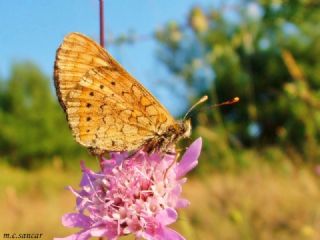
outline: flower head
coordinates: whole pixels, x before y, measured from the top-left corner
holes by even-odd
[[[96,173],[82,165],[83,176],[80,184],[81,190],[77,191],[70,187],[68,188],[77,196],[77,213],[70,213],[63,216],[62,221],[63,225],[67,227],[77,227],[83,229],[77,233],[64,238],[57,238],[55,239],[82,240],[88,239],[91,237],[106,237],[111,240],[119,239],[118,237],[130,234],[135,234],[137,238],[160,240],[164,239],[169,240],[177,240],[184,239],[179,233],[167,227],[177,220],[177,213],[176,209],[186,207],[189,203],[187,200],[180,197],[182,190],[182,184],[186,182],[184,175],[197,165],[202,143],[201,138],[199,138],[188,148],[180,161],[176,163],[176,155],[155,153],[149,155],[142,150],[129,157],[127,153],[115,153],[111,154],[111,159],[102,161],[100,172]]]

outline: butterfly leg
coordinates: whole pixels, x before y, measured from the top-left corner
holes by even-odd
[[[174,159],[170,165],[166,170],[164,176],[164,180],[166,178],[168,170],[175,164],[173,163],[176,163],[180,155],[180,153],[176,154],[176,155]]]
[[[89,147],[91,148],[88,148],[90,153],[95,156],[102,156],[104,155],[106,151],[98,148]]]

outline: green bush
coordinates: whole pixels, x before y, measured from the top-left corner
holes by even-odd
[[[68,128],[66,120],[62,110],[53,94],[53,89],[50,89],[50,79],[43,74],[36,66],[30,63],[22,63],[13,65],[9,79],[1,80],[0,99],[0,155],[2,159],[6,159],[11,164],[28,168],[41,165],[55,156],[59,156],[64,159],[71,158],[73,159],[84,152],[74,141],[72,138],[71,132]]]

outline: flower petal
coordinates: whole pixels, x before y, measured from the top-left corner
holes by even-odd
[[[176,204],[176,208],[185,208],[189,206],[190,205],[190,201],[186,199],[179,199],[177,203]]]
[[[54,238],[54,240],[86,240],[90,238],[91,237],[89,231],[85,230],[87,231],[82,231],[78,233],[70,235],[66,237],[62,238]]]
[[[163,240],[185,240],[185,238],[177,232],[169,228],[165,227],[161,227],[157,233],[157,235],[158,235],[156,239]]]
[[[176,168],[176,178],[178,179],[182,177],[188,172],[194,168],[198,163],[198,159],[201,151],[202,143],[202,138],[200,137],[191,144],[182,157],[181,161],[178,164]]]
[[[95,228],[93,228],[90,230],[91,236],[96,237],[100,237],[104,236],[104,235],[107,231],[107,229],[99,227]]]
[[[65,214],[62,218],[62,224],[67,227],[71,227],[88,228],[91,224],[91,219],[88,217],[82,214],[78,213],[68,213],[70,214]]]
[[[157,214],[156,218],[160,224],[165,226],[171,224],[177,220],[177,216],[178,216],[177,212],[172,208],[168,208],[163,210]]]
[[[97,227],[91,229],[90,232],[91,236],[96,237],[101,237],[105,236],[106,237],[110,240],[115,239],[117,238],[118,234],[117,224],[116,223],[108,222],[107,223],[103,223],[103,224]]]
[[[83,187],[88,185],[92,182],[97,178],[97,174],[92,171],[92,170],[85,168],[86,169],[82,169],[83,174],[82,177],[81,181],[80,182],[80,186]]]
[[[138,232],[135,234],[138,239],[142,238],[146,240],[157,240],[154,235],[155,234],[150,234],[145,232],[139,231],[141,232]]]

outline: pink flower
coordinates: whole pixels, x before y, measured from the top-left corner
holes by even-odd
[[[180,234],[167,227],[177,220],[177,213],[176,209],[185,207],[189,204],[188,200],[181,198],[182,184],[186,182],[184,175],[197,165],[202,145],[202,141],[199,137],[186,151],[179,163],[175,161],[177,155],[155,153],[149,155],[141,150],[129,158],[127,153],[113,153],[110,160],[103,160],[101,172],[96,173],[82,165],[83,176],[80,184],[81,190],[77,191],[70,187],[68,188],[77,196],[77,213],[73,213],[65,214],[62,218],[62,224],[67,227],[77,227],[83,229],[77,233],[64,238],[55,238],[56,240],[60,239],[69,240],[84,240],[93,237],[105,237],[110,240],[114,240],[121,236],[133,234],[138,238],[143,238],[149,240],[180,240],[184,239]]]

